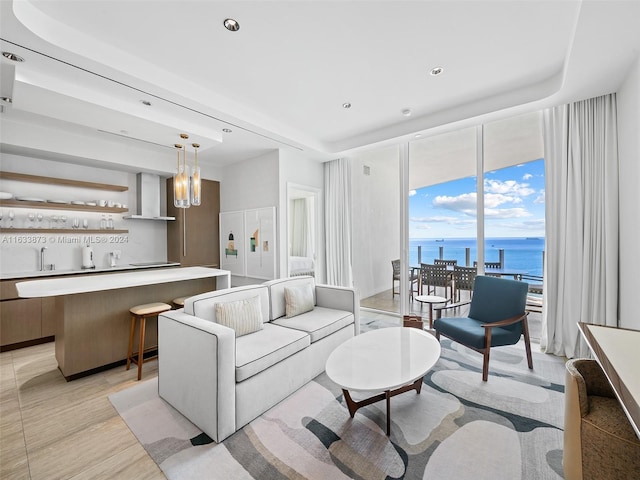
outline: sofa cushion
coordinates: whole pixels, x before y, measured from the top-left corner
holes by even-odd
[[[270,323],[308,333],[311,339],[311,343],[315,342],[333,333],[354,322],[354,316],[351,312],[320,307],[315,307],[312,311],[290,318],[280,318]]]
[[[265,323],[262,330],[240,337],[236,338],[236,382],[240,382],[268,368],[282,360],[309,346],[311,342],[308,334],[302,331]]]
[[[218,303],[223,303],[241,300],[253,297],[257,295],[260,297],[262,316],[264,322],[268,321],[269,317],[269,293],[267,288],[263,285],[249,285],[244,286],[212,291],[190,297],[185,300],[184,312],[206,320],[216,322],[215,305]]]
[[[268,288],[270,300],[270,309],[269,320],[273,320],[286,316],[286,305],[284,292],[285,288],[299,287],[307,284],[311,285],[314,293],[314,306],[316,302],[315,281],[314,277],[306,276],[302,276],[298,277],[293,277],[268,281],[263,284]]]
[[[310,284],[307,284],[295,287],[285,287],[284,291],[285,299],[285,310],[287,319],[313,310],[314,306],[314,297],[312,287]]]
[[[260,297],[257,295],[250,298],[234,301],[215,304],[215,310],[216,322],[233,329],[238,337],[252,333],[262,329],[262,325],[263,321],[260,302]]]

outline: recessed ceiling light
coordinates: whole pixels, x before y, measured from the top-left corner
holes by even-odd
[[[430,75],[435,76],[437,76],[443,73],[444,70],[443,67],[435,67],[431,69],[430,74]]]
[[[12,103],[12,98],[10,97],[2,96],[4,97],[0,97],[0,100],[3,102],[8,103]]]
[[[415,133],[415,138],[419,138],[423,135],[419,133],[418,133],[416,135]]]
[[[234,32],[239,30],[240,26],[238,22],[235,20],[230,18],[226,18],[223,23],[225,28],[230,31]]]
[[[10,60],[18,62],[22,62],[26,61],[21,57],[11,52],[9,52],[3,51],[2,54],[4,57]]]
[[[346,102],[342,104],[342,107],[346,109],[348,109],[352,107],[351,103],[347,102]]]
[[[407,116],[411,116],[412,112],[410,109],[403,109],[402,112],[403,115],[409,117]]]
[[[152,105],[150,101],[146,100],[141,100],[141,103],[146,106],[150,106]]]
[[[232,133],[232,130],[228,128],[224,128],[221,130],[225,133]]]

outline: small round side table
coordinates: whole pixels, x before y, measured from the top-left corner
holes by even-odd
[[[424,303],[429,303],[429,328],[432,329],[433,327],[433,304],[447,303],[450,301],[447,298],[435,295],[421,295],[414,297],[414,301],[415,300],[421,303],[421,310]]]

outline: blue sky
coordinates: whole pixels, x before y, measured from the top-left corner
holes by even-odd
[[[544,237],[544,161],[540,159],[534,161],[486,173],[484,178],[485,222],[485,237]],[[447,238],[476,238],[476,177],[467,177],[458,180],[423,188],[410,192],[409,205],[409,235],[410,239]]]

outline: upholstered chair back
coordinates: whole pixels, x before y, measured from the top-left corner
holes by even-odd
[[[524,313],[528,288],[528,284],[524,282],[501,278],[488,276],[479,276],[475,277],[474,292],[470,306],[469,317],[484,322],[494,322],[501,319],[507,319]],[[515,333],[522,331],[522,322],[504,327]]]

